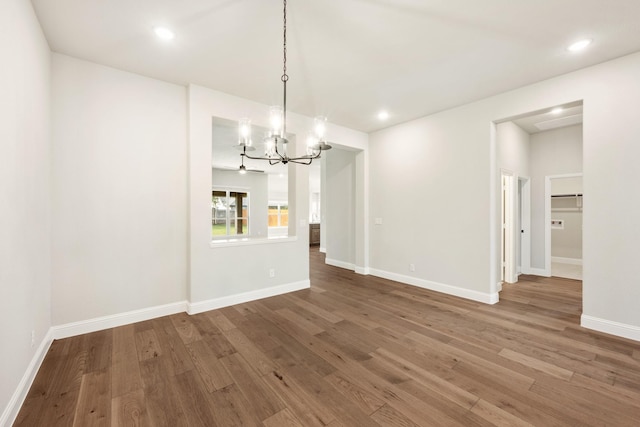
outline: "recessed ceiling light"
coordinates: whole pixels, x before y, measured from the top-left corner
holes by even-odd
[[[578,41],[568,46],[567,49],[568,50],[572,52],[576,52],[580,51],[584,49],[591,44],[593,40],[591,39],[585,39]]]
[[[563,110],[563,108],[561,107],[556,107],[551,110],[551,114],[560,114]]]
[[[175,33],[169,29],[165,27],[154,27],[154,32],[156,36],[164,40],[171,40],[175,38]]]
[[[386,111],[380,111],[377,116],[379,120],[383,121],[388,119],[389,117],[389,113]]]

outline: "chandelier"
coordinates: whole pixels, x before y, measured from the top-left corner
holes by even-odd
[[[239,133],[238,148],[242,150],[239,172],[243,174],[247,172],[244,162],[245,158],[256,160],[263,160],[268,161],[270,165],[293,163],[308,165],[315,159],[320,158],[321,152],[332,148],[325,139],[326,125],[326,117],[315,117],[313,130],[307,135],[306,154],[298,157],[290,157],[288,153],[288,142],[286,132],[286,110],[287,92],[286,88],[289,77],[287,73],[287,18],[286,11],[287,1],[283,0],[283,73],[281,77],[283,88],[283,106],[271,106],[269,112],[269,118],[270,128],[264,140],[265,146],[264,156],[254,156],[247,153],[256,150],[252,143],[251,134],[251,120],[247,118],[239,119]]]

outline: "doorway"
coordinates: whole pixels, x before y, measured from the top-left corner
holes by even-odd
[[[530,274],[531,265],[531,224],[530,226],[531,218],[531,181],[529,177],[518,177],[517,196],[517,223],[515,227],[517,236],[516,256],[517,276],[521,274]]]
[[[582,173],[547,176],[545,182],[545,233],[546,237],[545,258],[546,263],[545,268],[547,275],[572,279],[582,280],[582,232],[583,196]]]

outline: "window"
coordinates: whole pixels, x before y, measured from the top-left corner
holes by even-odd
[[[212,190],[212,238],[217,239],[249,234],[249,193],[235,190]]]
[[[288,206],[287,202],[270,202],[268,208],[268,227],[288,227]]]

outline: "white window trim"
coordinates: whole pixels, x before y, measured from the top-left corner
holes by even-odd
[[[212,188],[212,192],[225,192],[227,196],[225,197],[229,198],[231,192],[239,192],[246,193],[247,197],[247,206],[248,210],[246,219],[247,221],[247,229],[246,236],[250,236],[251,224],[250,216],[251,204],[251,197],[249,188],[243,187],[228,186],[226,187],[216,187]],[[230,234],[230,223],[229,210],[227,210],[225,222],[226,224],[226,235],[217,238],[211,237],[211,241],[222,241],[222,242],[239,238],[233,237],[238,235],[234,234]],[[238,217],[238,209],[236,206],[236,215],[235,220],[238,221],[238,218],[244,219],[244,217]],[[248,238],[250,237],[242,237],[238,239]],[[242,211],[242,207],[240,207],[240,211]]]

